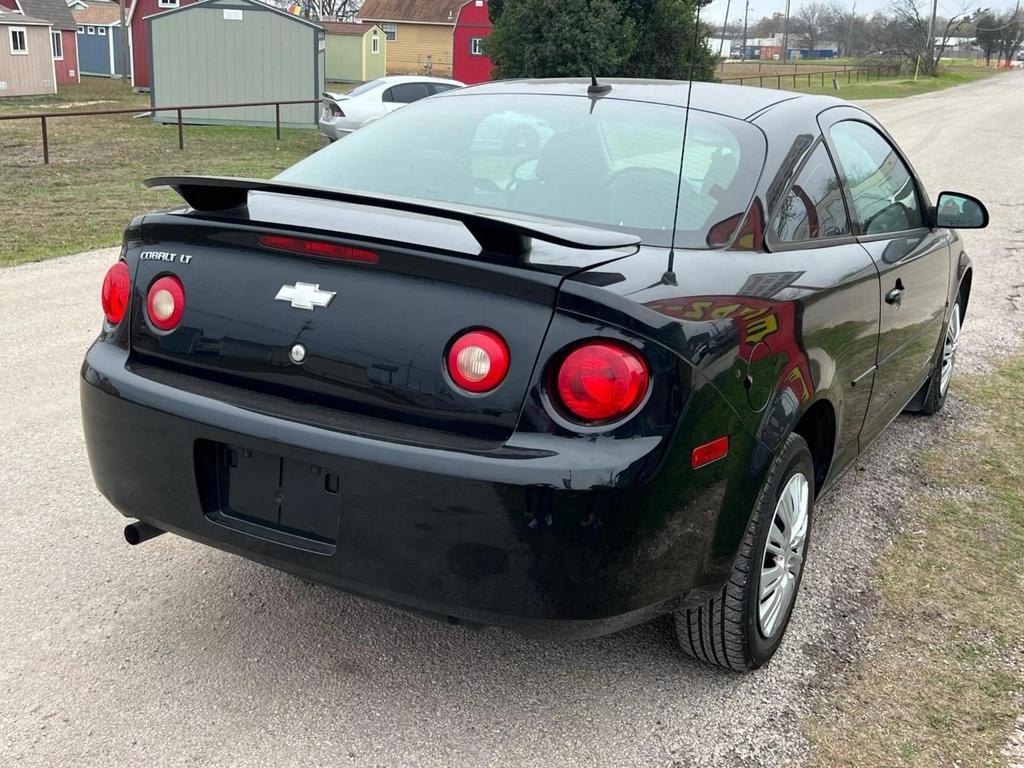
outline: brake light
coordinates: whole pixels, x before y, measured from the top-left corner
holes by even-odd
[[[449,374],[456,385],[462,389],[474,393],[488,392],[498,387],[506,377],[510,366],[510,356],[508,348],[503,339],[495,332],[488,330],[475,330],[467,333],[460,337],[451,345],[447,357],[447,366]]]
[[[126,311],[129,302],[130,286],[130,275],[128,266],[124,260],[117,262],[108,269],[103,281],[101,291],[101,304],[105,316],[111,324],[116,325],[120,322]]]
[[[329,110],[332,116],[339,117],[343,117],[345,116],[342,110],[337,104],[332,102],[328,104]]]
[[[259,237],[258,241],[261,246],[272,249],[305,255],[371,264],[378,264],[379,258],[375,252],[322,241],[285,236],[267,235]]]
[[[558,370],[556,380],[557,393],[562,405],[575,418],[587,423],[615,421],[631,413],[640,403],[647,393],[649,377],[646,364],[637,351],[623,344],[602,341],[587,343],[573,350],[563,361]]]
[[[147,311],[150,321],[156,328],[166,331],[174,329],[180,321],[185,308],[185,294],[181,281],[173,275],[166,275],[154,281],[149,290],[147,298]]]

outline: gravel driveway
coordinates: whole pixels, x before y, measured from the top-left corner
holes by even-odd
[[[676,651],[667,619],[587,642],[538,642],[492,629],[474,632],[407,615],[168,535],[132,549],[120,537],[124,522],[95,490],[88,470],[79,418],[77,371],[84,351],[99,327],[99,283],[115,249],[0,271],[1,389],[0,538],[0,765],[111,765],[562,766],[708,766],[773,765],[803,753],[799,722],[830,669],[858,651],[857,628],[872,599],[866,587],[870,558],[883,550],[900,513],[899,498],[915,484],[909,452],[956,433],[958,408],[954,397],[941,418],[900,418],[819,508],[802,599],[781,652],[767,669],[745,677],[719,673],[691,664]],[[907,150],[933,195],[946,187],[977,193],[992,210],[990,229],[965,235],[977,271],[959,365],[976,372],[1017,347],[1024,310],[1024,74],[1012,73],[959,89],[870,106]]]

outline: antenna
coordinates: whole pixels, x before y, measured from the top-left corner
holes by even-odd
[[[687,92],[679,170],[672,227],[670,248],[667,269],[662,278],[663,283],[671,285],[677,285],[677,279],[674,272],[675,244],[678,220],[678,215],[683,179],[683,167],[685,155],[689,113],[692,94],[694,63],[697,52],[700,27],[700,10],[703,5],[708,4],[711,0],[696,0],[695,5],[696,10],[694,24],[694,31],[690,55]]]
[[[588,96],[593,97],[602,96],[612,91],[612,86],[609,84],[599,84],[597,79],[594,65],[591,62],[591,83],[588,87]]]

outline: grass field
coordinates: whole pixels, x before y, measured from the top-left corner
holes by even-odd
[[[1006,71],[974,65],[970,63],[944,64],[938,77],[919,76],[916,80],[911,76],[885,75],[880,78],[874,73],[869,75],[844,72],[842,66],[821,66],[801,65],[798,69],[792,65],[765,65],[759,75],[755,67],[750,73],[734,73],[731,68],[718,77],[751,77],[742,84],[758,86],[760,76],[765,87],[777,88],[805,93],[835,95],[845,99],[854,100],[885,98],[896,98],[926,93],[972,82]],[[808,81],[807,72],[834,72],[824,76],[824,83],[820,75],[812,75]],[[838,80],[838,91],[833,84],[832,77]],[[793,78],[794,72],[796,76],[795,84]]]
[[[272,128],[185,126],[185,151],[178,151],[176,126],[159,126],[146,117],[123,116],[53,119],[49,121],[51,165],[43,165],[39,121],[0,121],[0,267],[116,244],[124,227],[135,213],[176,204],[178,198],[173,193],[144,190],[140,181],[149,176],[180,173],[223,174],[262,177],[271,176],[325,144],[315,129],[284,129],[279,143]],[[81,85],[62,87],[60,96],[0,100],[0,115],[42,111],[148,108],[148,95],[133,94],[121,81],[84,77]]]
[[[1024,425],[1024,360],[1019,359],[990,374],[955,379],[955,393],[970,414],[964,433],[919,457],[922,475],[921,490],[907,500],[912,517],[892,549],[880,558],[874,587],[881,600],[861,634],[862,647],[869,649],[857,663],[843,670],[843,682],[832,705],[808,723],[813,767],[867,768],[1006,765],[1001,752],[1013,730],[1018,711],[1014,701],[1024,693],[1022,626],[1024,618],[1024,458],[1017,448]]]

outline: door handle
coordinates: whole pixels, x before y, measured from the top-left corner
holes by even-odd
[[[903,295],[905,291],[905,288],[902,280],[898,278],[895,285],[885,296],[886,303],[899,307],[901,306]]]

